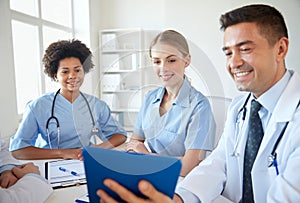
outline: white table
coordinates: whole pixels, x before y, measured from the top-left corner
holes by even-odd
[[[85,184],[86,185],[74,186],[64,188],[54,189],[53,193],[50,195],[46,202],[47,203],[74,203],[76,199],[82,196],[87,193],[87,185]]]
[[[87,193],[87,186],[85,183],[84,185],[74,186],[67,187],[63,188],[54,189],[53,192],[46,201],[46,203],[74,203],[76,199],[82,196]],[[32,162],[39,167],[40,172],[43,177],[45,177],[45,162],[50,161],[54,161],[52,160],[24,160],[25,164],[27,162]]]

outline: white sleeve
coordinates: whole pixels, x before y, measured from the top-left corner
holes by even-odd
[[[44,202],[49,196],[52,192],[53,191],[52,187],[43,180],[35,176],[26,175],[17,182],[17,183],[10,187],[6,189],[2,188],[0,188],[0,202],[21,203],[21,202],[40,203]]]
[[[176,194],[182,199],[184,203],[200,203],[200,201],[197,196],[196,196],[191,192],[182,188],[181,189],[180,187],[176,189]]]
[[[218,145],[216,149],[214,149],[212,153],[190,172],[178,186],[176,193],[180,195],[183,200],[188,199],[192,196],[188,192],[194,195],[202,202],[213,202],[213,200],[220,196],[224,188],[226,181],[226,159],[225,155],[227,154],[224,148],[226,138],[222,136]],[[183,189],[187,191],[183,193],[182,191],[179,191]],[[198,201],[192,200],[196,203]]]

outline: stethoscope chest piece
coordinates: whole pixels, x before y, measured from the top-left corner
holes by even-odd
[[[277,154],[273,155],[272,154],[268,156],[268,167],[271,167],[274,163],[275,158],[276,160],[276,155]]]
[[[240,155],[237,151],[236,153],[236,149],[231,155],[233,157],[239,157]]]
[[[274,167],[276,171],[276,175],[279,175],[279,172],[277,160],[277,154],[276,152],[271,154],[268,156],[268,167],[274,166]]]
[[[99,131],[99,129],[95,127],[93,127],[91,131],[91,134],[94,135],[98,135]]]

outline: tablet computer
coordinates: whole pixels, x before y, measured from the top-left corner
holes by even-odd
[[[172,198],[174,194],[175,189],[181,168],[181,160],[174,158],[161,156],[141,154],[100,148],[85,147],[82,152],[84,161],[88,192],[90,202],[99,202],[99,198],[96,193],[98,189],[103,189],[111,196],[121,203],[123,201],[118,195],[103,184],[103,181],[107,178],[113,179],[120,183],[138,196],[145,198],[138,190],[138,184],[140,180],[146,180],[153,184],[156,189]]]
[[[79,160],[54,160],[56,161],[51,161],[45,162],[45,177],[54,189],[64,187],[72,186],[86,183],[86,179],[85,174],[83,162]]]

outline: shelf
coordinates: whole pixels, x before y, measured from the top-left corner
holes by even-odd
[[[127,132],[132,132],[136,121],[140,106],[141,106],[144,95],[145,88],[156,83],[152,80],[153,76],[152,71],[150,76],[147,71],[150,63],[148,57],[148,52],[144,52],[149,48],[150,43],[159,31],[146,31],[139,28],[137,29],[108,29],[99,31],[100,63],[101,99],[108,104],[115,119],[124,127]]]

